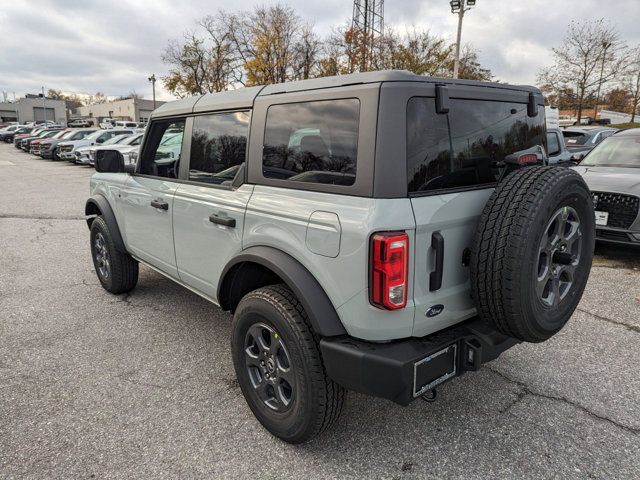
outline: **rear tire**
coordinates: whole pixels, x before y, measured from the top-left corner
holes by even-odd
[[[482,213],[472,248],[470,268],[472,294],[480,317],[492,327],[506,335],[528,342],[542,342],[555,334],[565,325],[578,305],[587,282],[592,262],[595,240],[595,222],[590,192],[582,177],[574,170],[558,167],[526,167],[511,174],[499,184],[487,203]]]
[[[91,252],[95,270],[102,286],[108,291],[115,294],[125,293],[130,291],[137,285],[139,267],[137,261],[132,258],[129,254],[118,251],[115,247],[115,243],[107,225],[102,216],[98,216],[92,221],[90,232],[91,248]]]
[[[325,431],[338,419],[344,403],[345,390],[327,377],[318,344],[319,339],[312,329],[306,313],[294,294],[286,286],[276,285],[261,288],[249,293],[240,301],[233,318],[231,347],[236,375],[243,394],[251,410],[263,426],[274,435],[289,443],[302,443]]]

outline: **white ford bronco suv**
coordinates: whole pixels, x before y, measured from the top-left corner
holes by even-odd
[[[536,88],[424,77],[401,71],[383,71],[317,79],[217,93],[167,103],[152,113],[136,165],[127,164],[118,150],[102,149],[96,152],[96,174],[92,177],[86,210],[92,256],[98,277],[104,288],[115,295],[134,289],[141,262],[233,314],[231,346],[237,379],[247,403],[259,421],[276,436],[292,444],[305,441],[327,429],[339,417],[347,388],[406,405],[417,398],[434,399],[436,386],[492,360],[518,342],[542,342],[558,332],[570,318],[585,288],[593,255],[595,226],[591,196],[581,176],[569,169],[546,166],[546,139],[543,96]]]

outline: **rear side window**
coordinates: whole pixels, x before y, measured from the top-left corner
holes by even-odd
[[[250,116],[248,111],[243,111],[200,116],[194,117],[189,172],[189,180],[213,184],[221,184],[232,181],[243,163],[245,162],[248,130]]]
[[[503,162],[509,154],[538,153],[538,147],[546,144],[544,117],[544,109],[539,108],[537,117],[527,117],[527,104],[491,101],[451,99],[449,114],[436,114],[435,98],[414,97],[409,101],[407,109],[407,151],[408,193],[430,192],[435,190],[469,188],[494,184],[503,170]]]
[[[358,99],[341,99],[276,105],[269,106],[266,121],[263,155],[263,176],[267,178],[303,182],[349,186],[355,183],[360,103]]]

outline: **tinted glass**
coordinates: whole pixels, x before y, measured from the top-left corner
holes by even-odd
[[[148,140],[145,145],[141,161],[140,173],[159,177],[170,178],[178,178],[179,172],[178,170],[182,144],[185,122],[183,118],[178,120],[167,120],[154,122],[149,133]]]
[[[579,132],[564,131],[563,134],[565,143],[567,146],[580,145],[584,145],[587,141],[589,139],[589,135]]]
[[[449,114],[436,114],[434,98],[413,97],[409,102],[407,109],[407,137],[408,191],[412,193],[446,189],[490,185],[496,182],[503,170],[505,157],[512,154],[539,153],[538,145],[546,144],[544,117],[544,111],[541,107],[536,118],[527,117],[527,104],[473,100],[451,99]]]
[[[580,164],[580,166],[604,166],[627,167],[640,168],[640,136],[613,136],[602,142],[590,152]]]
[[[267,114],[263,155],[263,174],[265,178],[338,185],[351,185],[355,182],[360,100],[354,99],[343,99],[278,105],[270,106]]]
[[[554,132],[547,133],[548,155],[556,155],[560,153],[560,145],[559,143],[558,134]]]
[[[249,112],[244,111],[194,117],[189,174],[189,180],[215,184],[221,184],[226,181],[232,181],[240,165],[245,162],[249,118]]]

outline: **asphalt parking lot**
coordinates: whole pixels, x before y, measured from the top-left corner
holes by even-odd
[[[137,288],[130,295],[112,296],[100,287],[93,271],[83,213],[92,168],[38,159],[0,143],[0,477],[11,478],[408,478],[640,478],[640,378],[637,355],[640,338],[640,251],[599,247],[586,293],[575,316],[561,333],[546,343],[519,345],[479,371],[456,379],[440,389],[438,403],[416,402],[407,408],[357,394],[349,394],[347,406],[336,427],[317,440],[301,446],[286,445],[268,434],[251,415],[235,380],[229,352],[230,315],[143,266]]]

